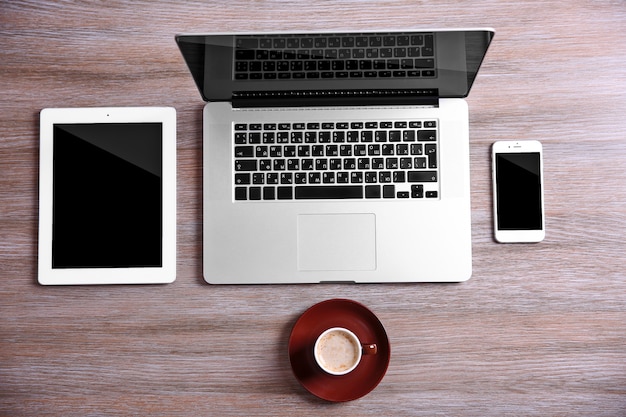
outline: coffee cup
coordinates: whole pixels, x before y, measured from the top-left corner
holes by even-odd
[[[376,354],[377,350],[376,344],[367,343],[363,344],[353,332],[343,327],[334,327],[326,330],[320,334],[315,343],[314,348],[314,356],[317,363],[320,368],[327,373],[333,375],[345,375],[353,371],[359,364],[363,355]]]

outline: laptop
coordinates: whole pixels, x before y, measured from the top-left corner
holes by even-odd
[[[465,101],[494,34],[492,29],[357,32],[351,33],[268,33],[176,35],[176,41],[206,105],[203,110],[203,276],[211,284],[244,284],[442,282],[460,282],[471,278],[472,266],[468,107]]]

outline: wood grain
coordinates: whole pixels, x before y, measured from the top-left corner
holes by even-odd
[[[571,416],[626,416],[626,242],[626,98],[626,6],[622,0],[555,2],[537,0],[508,3],[494,0],[429,2],[401,0],[312,2],[231,0],[174,2],[160,1],[106,2],[0,1],[0,416],[160,415],[340,415]],[[201,100],[173,40],[176,33],[204,32],[494,26],[497,35],[468,100],[470,108],[473,250],[474,277],[464,284],[367,285],[208,286],[201,277]],[[178,274],[176,282],[166,286],[40,287],[36,282],[38,202],[38,113],[44,107],[117,106],[125,105],[174,106],[178,113]],[[362,399],[341,405],[329,404],[308,394],[292,376],[287,355],[288,336],[298,316],[314,303],[334,297],[352,298],[369,306],[385,325],[393,348],[388,374],[374,391]],[[545,152],[547,238],[537,245],[499,245],[492,238],[489,150],[494,140],[541,139]]]

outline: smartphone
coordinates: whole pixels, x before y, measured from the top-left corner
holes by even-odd
[[[498,141],[492,145],[492,169],[495,239],[502,243],[541,242],[545,236],[542,145],[539,141]]]

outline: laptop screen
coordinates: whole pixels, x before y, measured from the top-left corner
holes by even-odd
[[[233,34],[177,35],[176,40],[204,100],[209,101],[229,101],[241,94],[249,96],[259,92],[281,94],[300,92],[323,94],[330,92],[346,91],[353,95],[381,94],[400,95],[412,93],[446,98],[467,96],[494,34],[492,30],[449,30],[443,31],[289,34]]]

